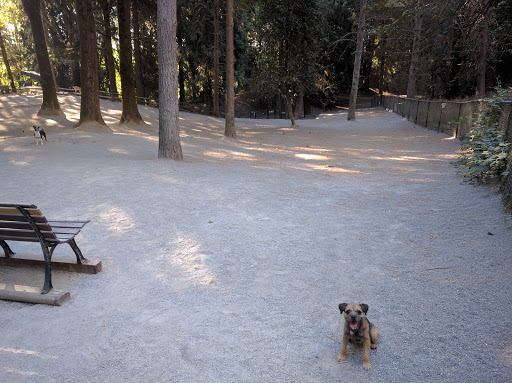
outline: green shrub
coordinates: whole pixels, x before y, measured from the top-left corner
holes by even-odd
[[[499,87],[493,97],[485,100],[485,107],[480,110],[473,118],[473,129],[468,133],[463,141],[462,152],[460,163],[460,167],[464,169],[463,176],[469,181],[480,183],[497,182],[495,183],[502,184],[508,174],[506,170],[511,143],[505,141],[504,132],[499,130],[498,126],[501,113],[501,102],[505,99],[512,97],[512,88],[506,89]]]

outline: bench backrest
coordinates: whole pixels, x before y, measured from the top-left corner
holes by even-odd
[[[45,218],[40,210],[34,205],[10,204],[0,204],[0,240],[6,240],[29,241],[38,242],[39,240],[34,230],[23,214],[15,206],[21,206],[26,210],[39,229],[44,238],[49,241],[56,241],[57,238],[46,218]]]

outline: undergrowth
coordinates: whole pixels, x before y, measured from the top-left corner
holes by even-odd
[[[507,165],[511,144],[505,140],[505,132],[499,130],[498,126],[501,113],[501,102],[506,99],[512,97],[512,88],[505,88],[497,87],[495,95],[490,98],[485,100],[485,106],[472,118],[473,126],[472,130],[468,133],[463,141],[462,153],[459,165],[464,169],[463,174],[467,181],[479,183],[496,183],[501,186],[508,174],[507,169]]]

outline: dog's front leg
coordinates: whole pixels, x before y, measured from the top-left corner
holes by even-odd
[[[338,361],[345,361],[346,359],[347,353],[346,351],[349,339],[349,337],[348,336],[344,334],[343,336],[342,343],[342,347],[339,354],[338,355]]]
[[[365,339],[363,342],[364,353],[363,358],[363,367],[365,370],[369,370],[371,369],[370,356],[370,339]]]

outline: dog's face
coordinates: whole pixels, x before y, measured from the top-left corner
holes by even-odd
[[[33,126],[34,131],[37,131],[35,132],[39,131],[40,127]]]
[[[367,312],[369,308],[367,304],[345,303],[340,303],[339,308],[349,326],[352,331],[358,331],[362,324]]]

